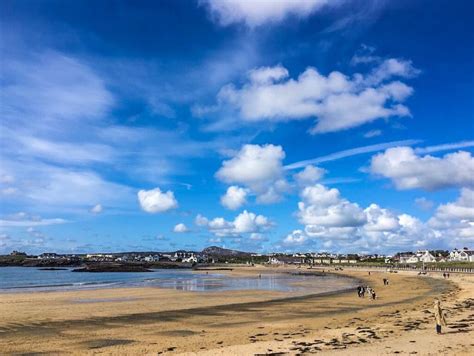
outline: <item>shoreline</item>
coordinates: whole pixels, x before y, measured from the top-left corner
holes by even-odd
[[[420,277],[407,272],[394,274],[372,271],[370,277],[366,272],[346,270],[330,273],[341,276],[349,275],[375,287],[380,299],[374,301],[358,298],[353,290],[296,296],[281,292],[244,291],[199,293],[149,288],[125,288],[25,294],[0,294],[0,306],[5,312],[5,320],[0,322],[0,348],[8,353],[19,353],[35,350],[39,352],[85,354],[100,352],[106,354],[128,353],[133,354],[181,353],[192,355],[233,355],[282,352],[292,354],[319,351],[329,352],[338,351],[375,353],[370,347],[391,342],[406,335],[430,330],[433,325],[426,313],[422,318],[415,315],[430,310],[433,297],[440,296],[457,302],[464,288],[474,291],[472,276],[460,276],[468,281],[467,287],[458,287],[458,277],[448,281],[435,277]],[[284,272],[282,268],[270,270],[265,267],[225,272],[230,276],[247,274]],[[387,276],[393,283],[392,287],[381,287],[381,278]],[[407,341],[406,348],[419,345]],[[456,341],[462,353],[463,341]],[[298,269],[283,269],[291,273]],[[468,332],[472,335],[471,323]],[[401,327],[392,324],[401,323]]]
[[[165,284],[169,277],[155,284],[151,281],[160,281],[160,275],[147,274],[139,276],[137,279],[111,280],[81,280],[66,282],[59,284],[43,284],[0,287],[0,295],[5,294],[70,292],[79,291],[99,291],[103,289],[122,289],[149,288],[170,289],[179,291],[180,287],[166,287]],[[255,288],[242,286],[242,288],[234,288],[231,286],[222,286],[222,289],[205,289],[187,290],[196,293],[215,293],[240,290],[253,291],[285,292],[299,295],[329,293],[336,293],[346,288],[338,288],[337,290],[325,291],[303,290],[305,285],[308,287],[306,279],[310,277],[323,278],[329,277],[332,281],[340,279],[347,282],[347,290],[355,287],[354,283],[362,283],[357,279],[328,271],[324,272],[313,270],[302,273],[284,269],[282,270],[263,270],[259,271],[261,276],[273,276],[277,282],[281,281],[281,290],[277,287],[273,290],[264,287],[260,288]],[[196,275],[209,278],[211,285],[214,278],[221,281],[222,277],[230,278],[255,279],[257,275],[256,270],[242,269],[212,269],[186,270],[184,276],[190,280]],[[183,269],[171,270],[167,269],[165,270],[158,269],[149,272],[175,272],[179,274],[183,273]],[[73,269],[69,268],[67,269],[60,269],[60,271],[77,272]],[[285,277],[294,277],[294,280],[285,280]],[[283,276],[283,281],[280,280],[279,276]],[[203,284],[210,283],[204,280]],[[58,271],[57,268],[52,271]],[[96,275],[100,276],[100,274],[94,273]],[[302,287],[298,287],[301,283]],[[207,275],[209,271],[211,274]]]

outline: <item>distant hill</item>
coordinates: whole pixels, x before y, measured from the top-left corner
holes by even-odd
[[[204,254],[211,256],[249,256],[250,254],[251,253],[228,249],[227,249],[215,246],[210,246],[201,251],[203,255]]]

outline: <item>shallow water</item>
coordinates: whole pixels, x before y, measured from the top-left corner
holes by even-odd
[[[153,272],[114,272],[92,273],[72,273],[71,269],[50,271],[29,267],[0,267],[0,292],[50,291],[63,290],[75,290],[122,287],[155,287],[198,292],[209,291],[254,290],[293,292],[308,290],[308,283],[300,282],[310,282],[311,289],[316,288],[320,293],[342,289],[352,284],[350,279],[341,280],[341,278],[329,276],[322,277],[312,276],[297,276],[286,274],[263,274],[261,278],[257,276],[245,276],[231,277],[227,275],[216,273],[197,273],[190,270],[153,270]]]

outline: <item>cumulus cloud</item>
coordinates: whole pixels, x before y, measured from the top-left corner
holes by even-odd
[[[178,203],[174,196],[174,194],[172,191],[162,192],[158,187],[151,190],[140,190],[138,193],[138,199],[141,207],[145,212],[150,213],[161,213],[178,207]]]
[[[284,238],[283,243],[286,245],[292,245],[292,246],[305,244],[308,239],[308,236],[301,230],[294,230]]]
[[[237,186],[229,186],[225,194],[221,198],[221,204],[228,209],[235,210],[239,208],[246,203],[246,199],[248,190]]]
[[[303,170],[299,172],[294,175],[294,179],[300,184],[302,185],[306,185],[314,183],[318,181],[323,177],[327,170],[311,165],[307,165]]]
[[[441,204],[437,209],[433,217],[429,220],[428,224],[454,243],[464,244],[465,242],[474,243],[474,190],[466,188],[463,188],[457,200],[453,202],[445,204]]]
[[[91,208],[90,211],[91,213],[95,214],[99,214],[103,212],[103,206],[101,204],[97,204]]]
[[[338,189],[329,189],[319,183],[315,185],[307,187],[302,191],[301,196],[304,199],[298,203],[298,216],[301,223],[305,225],[315,225],[329,227],[341,227],[360,226],[366,222],[366,217],[363,211],[357,204],[351,203],[345,199],[341,198]]]
[[[244,23],[251,28],[272,22],[280,22],[289,16],[293,16],[299,18],[305,18],[319,10],[324,6],[329,4],[329,0],[280,0],[276,1],[260,0],[255,1],[237,0],[201,0],[200,3],[205,6],[213,20],[222,26],[227,26],[236,23]]]
[[[239,183],[251,186],[260,186],[281,176],[282,172],[282,164],[285,154],[281,146],[275,146],[270,144],[261,146],[248,144],[243,146],[239,152],[232,159],[223,162],[222,166],[216,174],[216,178],[228,183]]]
[[[341,196],[339,190],[316,184],[304,188],[300,193],[302,200],[298,204],[297,216],[304,229],[295,230],[283,239],[282,243],[288,247],[305,245],[309,246],[315,243],[319,243],[325,248],[330,248],[348,252],[362,251],[371,252],[394,252],[405,249],[422,248],[430,245],[441,246],[448,246],[450,242],[440,230],[435,227],[435,220],[428,224],[408,214],[397,214],[374,203],[363,209],[357,204],[349,201]],[[457,206],[468,206],[469,192],[463,190],[463,194],[456,204],[456,208],[440,207],[438,216],[446,210],[451,212],[450,218],[445,220],[452,221],[453,211],[460,213],[455,218],[457,222],[465,218],[469,218],[469,213]],[[464,222],[462,234],[468,235],[468,225]],[[453,234],[451,222],[447,228]],[[442,224],[438,222],[438,226],[447,226]]]
[[[380,207],[376,204],[372,204],[364,210],[367,218],[367,222],[364,227],[365,230],[370,231],[394,231],[401,227],[397,216],[388,210]]]
[[[410,62],[400,59],[392,58],[383,61],[365,75],[357,73],[351,77],[335,70],[326,76],[313,67],[309,67],[296,78],[291,78],[287,69],[282,66],[256,68],[249,73],[247,82],[240,87],[230,84],[223,87],[217,95],[218,107],[235,109],[244,122],[280,122],[313,118],[316,123],[310,131],[314,134],[344,130],[365,124],[383,118],[410,116],[409,110],[403,103],[413,92],[413,88],[398,80],[412,78],[419,73]]]
[[[474,159],[469,152],[462,151],[448,154],[441,158],[428,155],[422,156],[417,155],[413,149],[409,147],[397,147],[388,149],[383,153],[378,154],[372,157],[370,168],[371,173],[388,178],[393,182],[396,188],[402,190],[419,188],[431,191],[451,187],[474,187]]]
[[[211,219],[206,218],[201,215],[197,215],[195,222],[197,226],[206,228],[211,233],[218,237],[235,237],[246,236],[250,234],[261,233],[269,230],[274,225],[267,217],[243,210],[243,212],[237,215],[233,221],[228,221],[221,217],[218,217]]]
[[[185,233],[189,232],[189,230],[187,226],[183,223],[178,223],[178,224],[174,226],[173,231],[176,233]]]
[[[436,213],[436,218],[443,220],[450,220],[454,219],[467,220],[474,220],[474,190],[466,188],[463,188],[459,197],[455,202],[451,203],[444,204],[439,206]]]
[[[256,145],[246,144],[232,158],[223,162],[221,167],[216,174],[217,179],[227,183],[234,183],[243,185],[250,190],[253,194],[257,195],[257,202],[262,203],[272,203],[279,200],[282,194],[288,189],[288,185],[283,176],[283,169],[282,162],[285,157],[285,153],[281,146],[277,146],[269,144],[265,145]]]

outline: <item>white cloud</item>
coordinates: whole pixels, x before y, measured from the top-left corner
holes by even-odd
[[[221,198],[221,204],[228,209],[235,210],[246,204],[246,198],[248,193],[247,189],[242,188],[237,186],[229,186],[225,194]]]
[[[185,233],[189,232],[189,230],[187,226],[183,223],[178,223],[178,224],[174,226],[173,231],[176,233]]]
[[[46,164],[35,160],[21,159],[17,161],[6,158],[2,160],[1,169],[9,174],[14,173],[16,177],[16,191],[14,195],[4,197],[6,202],[13,202],[28,206],[30,210],[41,211],[57,210],[83,212],[89,209],[91,202],[98,201],[107,206],[130,206],[133,202],[135,194],[132,189],[126,186],[106,180],[96,173],[87,169],[77,169]]]
[[[380,208],[377,204],[372,204],[364,210],[367,218],[367,222],[364,227],[365,230],[370,231],[393,231],[397,230],[400,226],[397,216],[388,210]]]
[[[367,132],[364,135],[365,138],[371,138],[379,136],[383,133],[382,132],[381,130],[371,130]]]
[[[101,204],[97,204],[91,208],[90,211],[91,213],[95,214],[99,214],[103,212],[103,206]]]
[[[43,219],[37,216],[31,216],[25,213],[19,213],[0,220],[0,227],[25,227],[42,226],[62,224],[69,222],[65,219],[59,218],[51,218]]]
[[[281,201],[284,193],[289,192],[290,186],[286,180],[282,178],[277,180],[271,184],[268,185],[266,189],[262,193],[258,194],[256,198],[256,202],[260,204],[272,204]]]
[[[363,154],[380,151],[393,147],[414,145],[421,142],[420,140],[403,140],[401,141],[395,141],[360,147],[339,151],[331,154],[311,159],[301,161],[297,162],[284,166],[284,169],[289,170],[295,169],[299,168],[304,167],[310,164],[320,164],[320,163],[333,161],[345,158]]]
[[[314,183],[320,180],[324,175],[327,171],[324,169],[311,165],[307,165],[303,170],[294,175],[295,180],[300,184],[302,185],[306,185]]]
[[[262,84],[266,84],[286,78],[289,75],[288,70],[281,65],[278,65],[273,67],[262,67],[258,69],[254,69],[249,72],[249,77],[252,82]]]
[[[178,207],[178,203],[174,196],[174,194],[172,191],[162,192],[158,187],[151,190],[140,190],[138,193],[138,199],[141,207],[145,212],[150,213],[161,213]]]
[[[236,217],[233,223],[235,230],[235,232],[240,233],[248,233],[260,231],[261,228],[268,228],[270,225],[270,221],[265,216],[261,215],[257,215],[248,211],[244,210],[243,212]]]
[[[410,78],[415,77],[420,74],[420,70],[414,68],[411,61],[401,59],[391,58],[385,60],[376,67],[372,71],[365,80],[371,84],[378,84],[384,81],[393,77]]]
[[[197,226],[207,228],[208,231],[219,237],[237,237],[250,234],[261,233],[270,229],[274,225],[267,217],[243,210],[243,212],[236,216],[233,221],[228,221],[221,217],[217,217],[211,220],[206,218],[201,215],[197,215],[195,222]]]
[[[439,206],[436,213],[436,217],[442,220],[460,219],[461,220],[474,220],[474,190],[466,188],[462,188],[460,196],[456,202],[442,205]]]
[[[251,28],[272,22],[279,22],[290,16],[294,16],[298,18],[304,18],[309,16],[323,7],[330,4],[328,0],[280,0],[276,1],[262,0],[251,1],[243,0],[201,0],[200,3],[204,5],[213,19],[222,26],[227,26],[236,23],[244,23]]]
[[[330,189],[319,184],[304,188],[301,193],[302,201],[298,205],[299,209],[297,213],[300,223],[304,226],[304,230],[296,230],[283,239],[283,244],[289,247],[293,246],[310,245],[319,242],[325,248],[330,248],[345,252],[394,252],[406,249],[420,248],[428,246],[446,246],[451,243],[437,230],[416,218],[407,214],[396,214],[391,210],[382,208],[376,204],[370,204],[364,211],[356,204],[341,197],[340,192],[336,189]],[[464,198],[459,200],[463,205],[467,204]],[[463,234],[467,235],[468,231],[464,229]]]
[[[223,162],[221,167],[215,175],[220,180],[227,183],[235,183],[243,185],[253,193],[257,195],[257,202],[262,203],[272,203],[278,201],[283,193],[289,188],[283,177],[283,171],[282,162],[285,157],[285,153],[281,146],[276,146],[269,144],[260,146],[247,144],[229,160]]]
[[[363,211],[358,205],[340,197],[340,192],[336,189],[329,189],[320,184],[317,184],[313,186],[307,187],[302,191],[301,196],[304,199],[298,203],[298,215],[300,223],[307,225],[314,225],[328,227],[350,227],[363,225],[366,221],[366,217]]]
[[[308,238],[308,236],[301,230],[295,230],[288,234],[283,241],[283,244],[295,246],[296,245],[301,245],[307,242]]]
[[[195,224],[200,227],[207,226],[209,222],[209,220],[205,217],[200,214],[198,214],[195,219]]]
[[[407,61],[393,58],[382,62],[365,76],[361,74],[356,74],[351,77],[336,71],[330,73],[326,76],[318,72],[316,68],[309,67],[295,79],[291,78],[286,68],[281,66],[256,68],[249,72],[248,80],[243,86],[239,88],[232,84],[225,85],[217,95],[218,106],[237,110],[241,119],[248,122],[258,122],[262,121],[277,122],[308,119],[312,118],[316,120],[315,126],[311,129],[311,133],[322,133],[343,130],[362,125],[375,120],[395,116],[410,116],[409,109],[402,104],[413,93],[413,89],[404,83],[393,78],[411,78],[419,72]]]
[[[424,197],[420,197],[415,199],[415,203],[417,207],[423,210],[425,210],[427,211],[432,209],[434,205],[434,202]]]
[[[120,68],[127,68],[127,83],[114,80],[112,71],[100,63],[73,57],[53,51],[35,52],[10,51],[2,61],[5,70],[1,70],[0,111],[2,126],[0,133],[0,193],[7,206],[26,206],[31,210],[50,213],[59,209],[63,212],[83,214],[89,210],[92,202],[99,201],[110,209],[129,210],[136,198],[136,189],[117,182],[128,182],[132,185],[148,183],[155,187],[170,182],[170,176],[190,172],[190,166],[183,161],[196,157],[203,157],[224,147],[231,148],[241,144],[242,137],[199,141],[188,138],[185,126],[165,130],[140,126],[141,118],[120,118],[110,115],[119,99],[116,95],[124,95],[130,91],[144,93],[133,78],[137,67],[134,62],[133,72],[120,60]],[[146,72],[139,84],[145,86],[150,85],[149,66],[138,66]],[[107,88],[115,87],[114,95]]]
[[[60,120],[95,119],[105,114],[113,104],[113,98],[106,88],[104,82],[88,67],[74,58],[63,55],[57,52],[50,51],[38,54],[29,53],[27,58],[13,59],[9,58],[3,62],[5,71],[10,79],[9,85],[2,88],[0,100],[2,104],[2,115],[7,121],[20,117],[21,120],[26,122],[31,119],[39,118],[43,121]]]
[[[428,224],[433,228],[439,230],[441,234],[452,241],[452,243],[457,243],[461,244],[467,242],[474,243],[474,190],[466,188],[463,188],[458,199],[454,202],[439,205],[434,216],[429,220]]]
[[[459,142],[443,144],[432,146],[415,148],[415,153],[420,154],[424,154],[442,151],[456,150],[461,148],[465,148],[474,147],[474,141],[461,141]]]
[[[374,62],[378,63],[382,60],[380,56],[374,55],[376,49],[375,47],[364,44],[362,44],[361,47],[352,58],[350,63],[352,64],[350,65],[356,66],[360,64],[367,64],[374,63]]]
[[[261,146],[248,144],[243,146],[236,156],[229,160],[223,162],[222,166],[216,174],[217,178],[227,183],[239,183],[251,186],[260,186],[275,179],[280,177],[282,173],[282,164],[285,154],[281,146],[275,146],[270,144]]]
[[[455,153],[448,154],[441,158],[428,155],[424,156],[418,156],[411,147],[397,147],[388,149],[383,153],[378,154],[372,157],[370,168],[371,173],[391,179],[397,189],[403,190],[419,188],[431,191],[449,187],[474,186],[474,159],[469,152],[462,151]]]
[[[55,141],[55,142],[28,135],[15,135],[16,143],[22,147],[22,154],[26,155],[30,157],[45,158],[54,162],[65,163],[81,163],[110,162],[114,160],[115,152],[111,147],[103,144],[85,143],[81,144]]]

